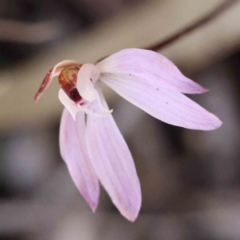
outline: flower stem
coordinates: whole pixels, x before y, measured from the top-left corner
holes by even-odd
[[[173,43],[185,35],[188,34],[193,31],[200,27],[201,27],[217,17],[225,11],[230,7],[236,3],[240,1],[237,0],[225,0],[223,3],[218,6],[213,10],[200,19],[188,26],[178,32],[167,38],[149,47],[145,47],[144,49],[146,49],[154,51],[158,51],[169,45]]]
[[[200,19],[181,30],[169,37],[151,46],[147,47],[142,47],[142,49],[145,49],[154,51],[158,51],[164,48],[178,40],[185,35],[190,33],[195,30],[203,26],[216,18],[224,12],[233,5],[238,2],[240,1],[238,0],[225,0],[224,2],[217,6],[217,7],[207,14]],[[105,56],[97,61],[96,63],[99,62],[109,56]]]

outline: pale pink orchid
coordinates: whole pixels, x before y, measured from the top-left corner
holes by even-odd
[[[48,72],[35,98],[37,101],[43,92],[49,85],[54,76],[58,76],[61,86],[58,97],[65,107],[62,116],[60,130],[60,149],[62,157],[66,163],[74,183],[93,211],[97,209],[99,194],[99,180],[108,193],[115,205],[124,217],[132,222],[137,218],[141,204],[141,193],[140,184],[131,154],[125,141],[116,125],[99,87],[99,83],[103,82],[124,98],[156,118],[170,124],[190,129],[207,130],[212,130],[221,126],[222,122],[215,116],[182,94],[198,94],[206,92],[207,90],[183,75],[173,63],[163,56],[153,51],[138,49],[125,49],[110,56],[95,64],[88,63],[84,64],[68,60],[60,62]]]

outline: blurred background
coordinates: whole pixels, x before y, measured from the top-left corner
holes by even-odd
[[[203,16],[224,1],[218,0],[200,0],[196,1],[182,0],[42,0],[0,0],[0,191],[0,240],[12,239],[93,240],[105,239],[144,240],[148,239],[167,240],[240,240],[240,128],[239,122],[240,64],[240,1],[222,14],[207,24],[160,51],[175,63],[183,73],[209,89],[209,93],[191,97],[207,109],[217,115],[224,123],[220,129],[210,132],[193,131],[171,126],[154,119],[118,96],[109,89],[104,88],[109,104],[114,110],[113,115],[132,152],[140,179],[143,196],[143,202],[140,214],[136,222],[131,223],[124,219],[114,207],[105,191],[101,189],[101,196],[98,210],[94,215],[76,189],[59,154],[58,139],[59,122],[63,107],[59,102],[57,96],[59,87],[57,81],[52,84],[40,102],[34,104],[33,97],[47,71],[58,62],[65,59],[72,59],[82,62],[93,62],[102,57],[125,48],[148,46],[175,33]]]

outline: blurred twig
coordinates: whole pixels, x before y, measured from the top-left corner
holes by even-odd
[[[183,29],[169,37],[164,40],[159,42],[152,46],[146,47],[143,49],[148,49],[154,51],[158,51],[171,44],[187,34],[210,22],[210,21],[214,19],[224,12],[229,8],[239,1],[240,0],[225,0],[223,3],[218,6],[217,7],[202,18],[198,20],[192,24]]]
[[[220,15],[233,5],[238,2],[240,1],[238,0],[225,0],[223,3],[218,6],[213,10],[200,19],[183,29],[169,37],[164,40],[162,40],[159,42],[151,46],[141,48],[146,49],[154,51],[158,51],[162,49],[170,44],[174,43],[176,41],[187,34],[210,22],[210,21],[214,19]],[[99,62],[109,56],[106,56],[96,61]]]

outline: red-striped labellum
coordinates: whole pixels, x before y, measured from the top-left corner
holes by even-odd
[[[72,100],[76,103],[80,103],[81,104],[82,97],[80,95],[76,87],[77,80],[77,76],[78,72],[80,69],[81,65],[75,65],[71,66],[70,66],[63,69],[59,75],[58,78],[59,83],[64,91],[69,97]]]
[[[76,86],[77,77],[77,73],[82,65],[75,61],[71,60],[64,60],[53,67],[53,68],[49,70],[44,79],[39,89],[34,98],[35,101],[38,101],[46,89],[47,89],[51,82],[54,76],[57,76],[63,72],[63,76],[61,78],[61,83],[59,80],[60,85],[64,87],[64,91],[70,96],[72,96],[70,98],[76,102],[79,98],[78,94],[74,92],[77,92],[72,85],[73,85],[74,81],[68,79],[68,77],[72,78],[71,73],[76,72],[75,83]],[[71,84],[67,88],[65,83],[66,81],[66,83],[71,82]],[[68,74],[66,69],[68,69],[69,73]],[[73,90],[73,93],[68,92]],[[68,88],[70,87],[71,89]]]

